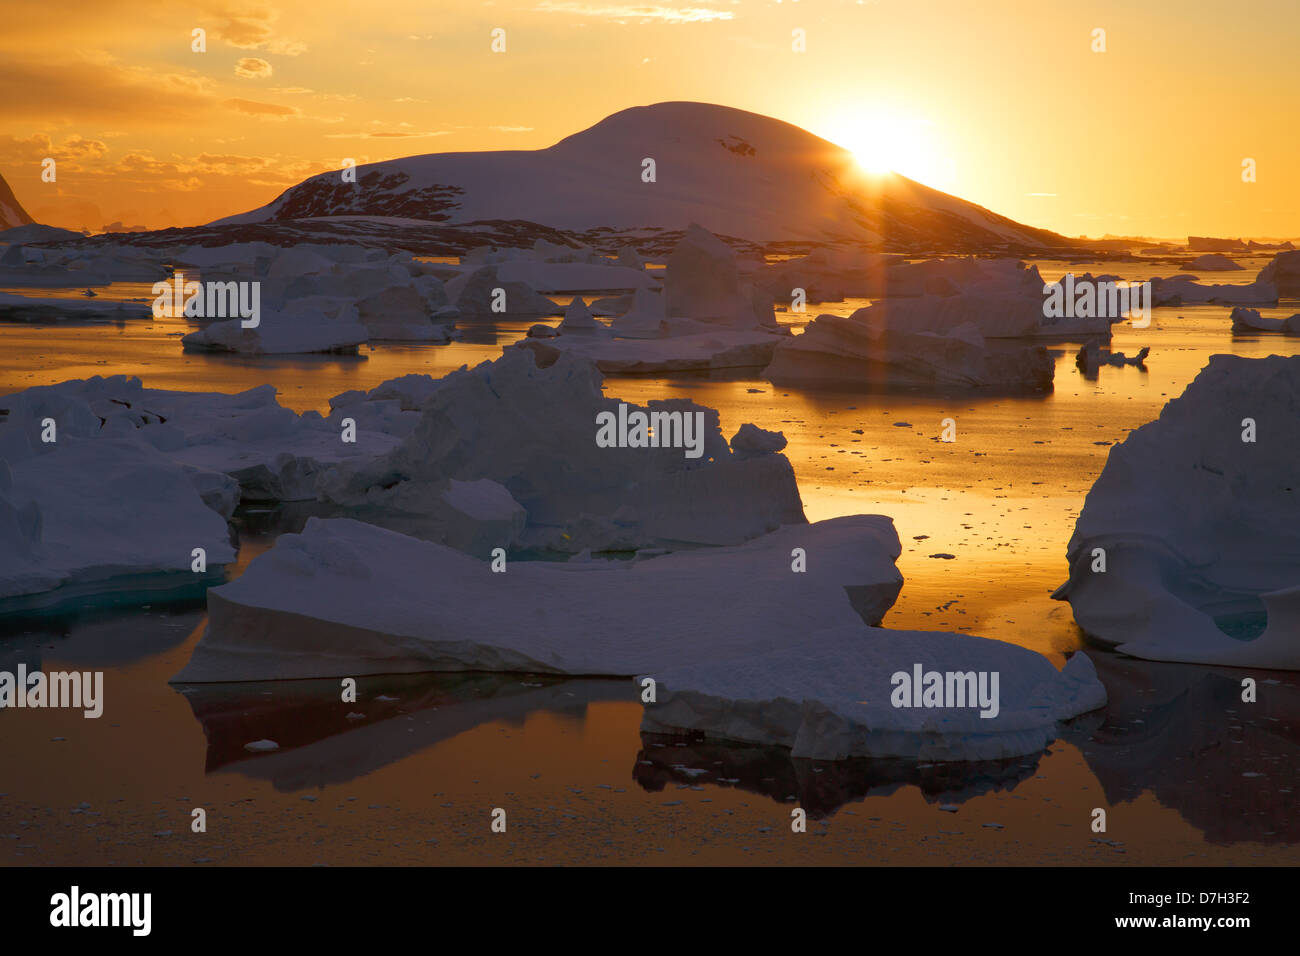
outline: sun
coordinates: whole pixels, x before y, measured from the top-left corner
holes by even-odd
[[[928,122],[899,116],[888,112],[855,111],[830,124],[824,137],[850,151],[861,169],[873,175],[881,175],[893,172],[916,178],[928,172],[933,160],[933,152],[927,136]]]

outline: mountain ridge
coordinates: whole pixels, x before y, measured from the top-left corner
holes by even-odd
[[[896,174],[873,176],[860,170],[850,152],[785,121],[733,108],[684,100],[623,109],[543,149],[425,154],[357,166],[356,183],[344,183],[338,170],[312,176],[258,209],[213,221],[209,226],[245,225],[342,216],[399,217],[452,226],[489,222],[523,221],[572,233],[602,232],[641,238],[683,230],[694,221],[713,232],[758,244],[844,242],[874,246],[960,251],[1001,248],[1070,248],[1076,243],[1049,231],[1030,227]],[[641,179],[646,160],[654,160],[654,182]]]

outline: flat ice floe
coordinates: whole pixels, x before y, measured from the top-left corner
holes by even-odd
[[[1105,467],[1088,495],[1069,545],[1070,579],[1054,595],[1071,603],[1076,621],[1088,634],[1133,656],[1155,660],[1300,670],[1300,494],[1300,357],[1243,358],[1216,354],[1181,396],[1168,402],[1157,420],[1138,428],[1111,450]],[[1261,633],[1251,639],[1249,622],[1267,616]]]
[[[21,455],[21,436],[0,435],[0,607],[6,612],[92,597],[210,583],[210,575],[235,559],[224,516],[204,500],[209,491],[214,502],[229,501],[229,488],[221,488],[224,476],[199,473],[171,460],[134,436],[88,439],[69,434],[48,445],[37,444]],[[194,573],[195,548],[204,548],[206,573]]]
[[[550,365],[562,354],[572,354],[591,361],[602,372],[608,374],[642,374],[710,371],[728,369],[763,368],[770,363],[782,337],[767,331],[737,331],[720,330],[659,338],[616,338],[606,334],[580,338],[572,334],[546,338],[530,337],[514,346],[534,352],[539,364]]]
[[[1059,673],[1043,655],[1008,643],[970,635],[940,632],[897,631],[853,624],[806,632],[779,649],[705,661],[685,657],[665,669],[643,672],[657,681],[657,702],[644,705],[643,732],[696,732],[715,739],[789,747],[794,757],[829,760],[870,757],[950,761],[996,760],[1039,752],[1058,735],[1059,723],[1105,706],[1106,694],[1087,655],[1076,653]],[[901,673],[912,679],[919,668],[922,674],[939,673],[948,688],[948,674],[969,675],[969,679],[952,679],[953,697],[943,699],[943,706],[917,706],[924,698],[894,676]],[[997,713],[983,718],[977,697],[981,673],[990,692],[996,686]]]
[[[116,301],[102,298],[75,298],[43,296],[31,296],[14,293],[0,292],[0,320],[13,321],[51,322],[64,321],[147,319],[153,314],[148,303]]]
[[[749,657],[782,649],[823,628],[879,622],[900,591],[902,579],[894,564],[901,550],[891,520],[882,516],[855,516],[783,528],[735,547],[694,550],[633,561],[512,561],[496,573],[488,560],[350,519],[309,519],[303,533],[282,535],[270,551],[256,558],[238,580],[209,593],[209,626],[177,681],[200,682],[354,676],[368,674],[474,670],[628,677],[665,671],[676,665]],[[793,571],[795,548],[803,549],[807,571]]]
[[[1253,283],[1242,285],[1220,284],[1200,284],[1195,276],[1155,277],[1151,279],[1152,301],[1153,306],[1207,303],[1230,305],[1275,305],[1279,295],[1278,287],[1262,273]]]
[[[982,389],[1016,391],[1042,391],[1051,389],[1055,363],[1045,347],[1023,342],[1001,342],[987,339],[974,324],[966,323],[941,331],[916,329],[907,321],[897,321],[897,306],[881,303],[847,316],[819,315],[801,335],[780,342],[763,376],[778,386],[815,386],[850,389],[890,386],[944,389]],[[955,317],[961,316],[961,295],[937,300],[952,305]]]
[[[1232,331],[1236,333],[1265,332],[1276,332],[1286,334],[1300,334],[1300,313],[1284,319],[1262,317],[1257,310],[1239,307],[1233,309],[1231,315]]]

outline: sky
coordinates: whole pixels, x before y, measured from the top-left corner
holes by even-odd
[[[1064,2],[993,0],[696,0],[681,4],[555,0],[288,0],[272,3],[141,0],[38,0],[7,5],[0,34],[0,172],[36,220],[70,228],[195,225],[262,205],[296,182],[353,158],[360,163],[440,151],[544,148],[620,109],[663,101],[694,100],[742,108],[786,120],[854,150],[866,167],[889,168],[1022,222],[1070,235],[1300,237],[1300,136],[1294,70],[1300,13],[1297,0]],[[55,160],[55,182],[42,182],[42,160]],[[505,52],[492,51],[494,30],[504,30]],[[193,30],[205,30],[205,52],[194,51]],[[1243,181],[1243,162],[1253,160],[1254,182]]]

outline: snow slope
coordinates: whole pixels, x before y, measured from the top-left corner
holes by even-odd
[[[522,220],[554,228],[579,231],[601,228],[677,231],[695,221],[716,234],[755,241],[848,239],[856,241],[930,244],[934,248],[1008,243],[1040,247],[1069,245],[1063,237],[1026,226],[897,175],[867,176],[858,169],[851,153],[796,126],[748,111],[704,103],[668,102],[623,110],[543,150],[427,154],[357,167],[357,183],[343,183],[340,171],[319,174],[290,189],[265,207],[218,221],[212,225],[250,224],[332,216],[397,216],[451,224],[491,220]],[[643,160],[655,160],[655,182],[642,181]]]

